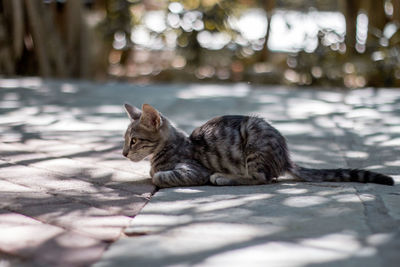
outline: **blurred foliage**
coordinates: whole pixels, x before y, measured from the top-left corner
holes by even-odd
[[[192,82],[200,80],[214,82],[246,82],[276,84],[335,86],[353,88],[369,86],[400,86],[400,0],[315,0],[311,1],[277,0],[181,0],[57,0],[3,0],[0,4],[0,72],[4,75],[39,75],[47,77],[68,77],[106,79],[110,77],[138,82]],[[275,34],[302,28],[302,32],[289,50],[282,42],[282,49],[273,47],[280,44],[270,38]],[[329,25],[314,18],[332,13],[337,20],[343,19],[343,30],[337,25]],[[279,20],[284,20],[283,26],[278,27]]]

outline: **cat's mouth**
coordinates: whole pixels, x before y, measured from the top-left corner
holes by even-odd
[[[146,157],[142,157],[142,156],[137,154],[133,154],[128,151],[126,151],[124,150],[122,154],[123,156],[129,160],[134,162],[138,162],[144,159]]]
[[[129,160],[133,162],[138,162],[142,160],[140,159],[136,159],[128,158]]]
[[[133,162],[138,162],[143,160],[146,156],[142,156],[138,155],[134,156],[131,155],[127,155],[126,158]]]

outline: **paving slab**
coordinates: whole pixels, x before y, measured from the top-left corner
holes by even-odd
[[[17,253],[25,257],[33,253],[35,247],[41,244],[63,232],[63,229],[58,227],[42,223],[42,222],[20,214],[1,209],[0,212],[0,230],[1,236],[0,249],[8,253],[13,254]]]
[[[38,205],[26,206],[20,209],[15,209],[14,211],[36,219],[45,223],[58,226],[67,229],[75,230],[74,231],[100,240],[109,241],[115,241],[120,236],[122,229],[126,227],[130,220],[130,217],[119,215],[114,215],[106,210],[100,209],[81,203],[67,202],[69,203],[48,203],[45,205]]]
[[[0,261],[5,266],[57,266],[61,267],[74,266],[84,266],[98,259],[108,246],[108,243],[71,231],[66,231],[62,228],[44,223],[19,214],[4,210],[0,210],[0,231],[1,237],[0,248],[2,252],[9,253],[7,258],[0,254],[1,259],[5,259],[5,262]],[[7,261],[10,265],[6,265]]]
[[[394,240],[399,229],[397,225],[382,233],[371,230],[366,219],[364,205],[356,190],[350,186],[330,184],[294,183],[281,183],[276,185],[228,187],[199,187],[168,189],[159,191],[125,231],[127,237],[115,242],[95,266],[128,266],[134,262],[139,266],[310,266],[314,265],[333,266],[396,266],[397,261],[388,261],[380,255],[385,244]],[[397,252],[392,251],[391,256],[398,259]],[[375,201],[371,195],[369,201]],[[374,243],[373,239],[380,240]]]
[[[88,266],[100,258],[109,245],[109,243],[105,242],[71,231],[65,231],[37,247],[31,261],[25,261],[24,265],[25,267],[30,266],[32,261],[38,266],[55,266],[59,267],[80,266]]]

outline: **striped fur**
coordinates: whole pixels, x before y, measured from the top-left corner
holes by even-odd
[[[353,169],[312,169],[296,166],[289,172],[294,176],[304,181],[315,182],[321,182],[325,181],[332,182],[351,182],[370,183],[374,183],[388,185],[394,185],[394,179],[386,175],[370,171],[365,170]]]
[[[284,174],[291,166],[289,155],[284,137],[275,129],[262,119],[254,117],[236,116],[223,116],[212,119],[200,127],[195,129],[190,137],[194,147],[194,157],[203,165],[214,172],[210,179],[213,184],[227,185],[242,184],[263,184],[271,182],[272,179]]]
[[[394,181],[391,177],[378,173],[362,170],[336,169],[310,169],[298,166],[291,161],[285,139],[279,132],[263,119],[255,117],[241,116],[223,116],[212,119],[194,130],[190,137],[172,125],[169,121],[150,105],[144,104],[141,110],[126,104],[125,108],[132,121],[125,134],[124,155],[133,161],[139,161],[151,154],[151,175],[154,183],[160,187],[199,185],[205,184],[209,181],[216,185],[253,185],[270,183],[283,174],[288,173],[303,181],[318,182],[328,181],[341,182],[357,182],[393,185]]]

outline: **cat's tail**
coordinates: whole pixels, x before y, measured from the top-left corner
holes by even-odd
[[[370,183],[374,183],[386,185],[394,185],[394,181],[392,177],[382,174],[370,171],[365,170],[353,169],[316,169],[306,168],[296,165],[294,165],[289,171],[294,177],[303,181],[310,182],[351,182]]]

